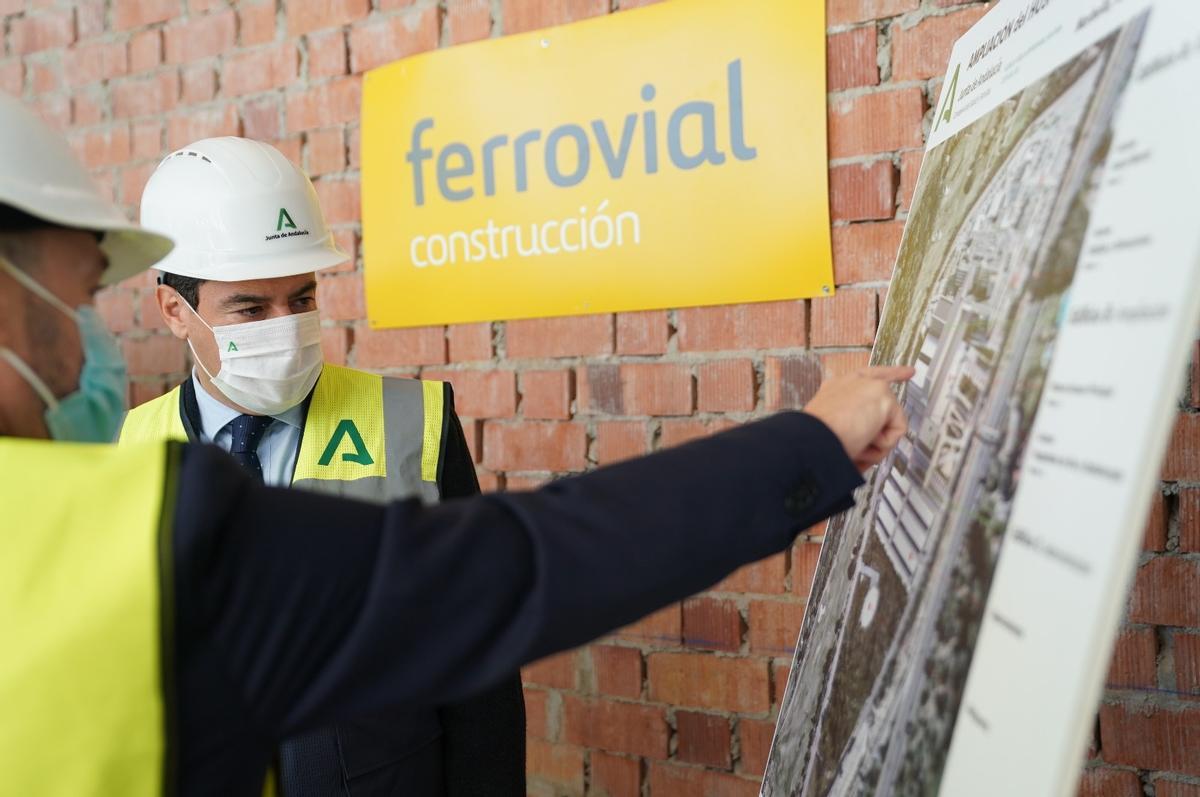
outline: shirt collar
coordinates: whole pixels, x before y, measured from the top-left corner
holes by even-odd
[[[240,415],[240,413],[212,396],[201,383],[193,369],[192,377],[200,418],[202,437],[211,442],[220,431]],[[304,401],[302,403],[271,417],[297,429],[303,428]]]

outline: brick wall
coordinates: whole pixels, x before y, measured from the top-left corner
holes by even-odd
[[[382,372],[452,380],[485,489],[520,488],[684,441],[781,408],[803,406],[822,376],[865,363],[918,171],[929,114],[952,41],[984,13],[988,4],[969,0],[829,0],[830,180],[838,295],[830,300],[372,332],[365,325],[360,260],[319,281],[328,359]],[[106,189],[133,213],[145,181],[160,155],[201,136],[239,134],[272,141],[311,174],[343,248],[358,252],[359,106],[362,71],[412,53],[618,11],[646,0],[151,0],[0,0],[5,38],[0,89],[24,97],[64,131]],[[533,665],[527,669],[531,790],[535,794],[755,795],[819,547],[804,540],[787,553],[742,570],[705,594],[675,605],[597,644]],[[1096,797],[1200,797],[1200,480],[1200,373],[1194,374],[1150,522],[1127,627],[1123,630],[1081,792]],[[185,374],[186,351],[161,327],[147,277],[101,294],[100,305],[130,359],[135,403],[157,395]]]

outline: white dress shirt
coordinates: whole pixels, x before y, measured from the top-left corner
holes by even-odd
[[[268,427],[259,444],[257,452],[262,465],[264,483],[273,486],[291,486],[295,463],[301,440],[304,402],[272,417],[277,421]],[[241,414],[212,396],[200,382],[193,370],[192,379],[195,390],[202,428],[198,431],[203,441],[212,443],[229,452],[232,442],[232,432],[229,425]]]

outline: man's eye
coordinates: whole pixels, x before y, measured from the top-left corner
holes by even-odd
[[[252,307],[237,311],[238,315],[247,318],[255,318],[262,314],[262,307]]]
[[[300,309],[309,310],[315,308],[316,304],[315,297],[305,297],[294,300],[293,306]]]

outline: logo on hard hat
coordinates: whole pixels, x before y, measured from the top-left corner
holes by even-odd
[[[297,236],[310,235],[307,229],[302,230],[297,228],[297,226],[286,208],[280,206],[277,221],[277,226],[275,234],[266,235],[265,240],[270,241],[288,237]]]

